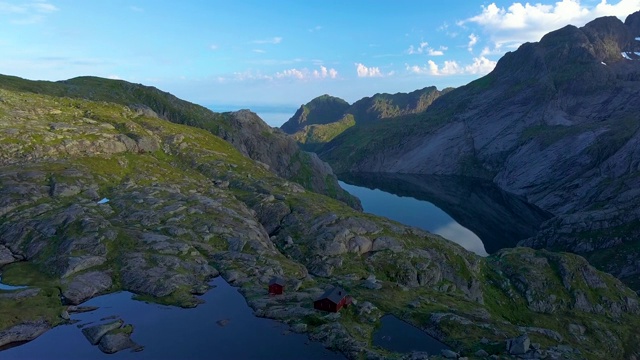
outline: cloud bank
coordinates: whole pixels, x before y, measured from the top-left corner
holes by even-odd
[[[484,33],[488,35],[494,46],[498,49],[505,47],[515,47],[525,42],[539,41],[542,36],[549,32],[570,24],[577,26],[581,26],[598,17],[607,16],[617,16],[623,20],[628,15],[640,9],[640,0],[621,0],[614,4],[603,0],[595,6],[583,5],[580,0],[561,0],[552,5],[535,4],[515,2],[506,8],[498,6],[494,3],[482,7],[482,13],[458,23],[463,26],[472,23],[478,25]]]

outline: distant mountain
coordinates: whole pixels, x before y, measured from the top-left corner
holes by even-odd
[[[430,106],[434,100],[451,89],[439,91],[433,86],[408,93],[387,94],[383,93],[361,99],[350,105],[345,101],[339,98],[327,95],[323,95],[314,99],[305,105],[301,106],[291,119],[282,125],[281,129],[287,133],[292,134],[296,140],[305,149],[311,151],[317,150],[324,144],[330,141],[354,125],[364,125],[371,124],[384,119],[390,119],[405,115],[415,114],[422,112]]]
[[[305,126],[335,122],[341,119],[350,105],[345,100],[325,94],[314,99],[306,104],[301,106],[291,118],[280,127],[286,133],[292,134],[304,128]]]
[[[364,127],[351,127],[317,151],[337,171],[386,172],[426,174],[450,174],[480,177],[491,180],[506,191],[525,196],[530,202],[557,216],[545,223],[539,235],[522,244],[576,252],[587,256],[595,264],[640,289],[640,191],[640,121],[640,12],[635,12],[623,22],[615,17],[598,18],[581,28],[568,26],[545,35],[540,42],[523,44],[518,50],[505,55],[490,74],[439,97],[422,113]]]

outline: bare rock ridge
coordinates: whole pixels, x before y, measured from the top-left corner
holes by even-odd
[[[640,291],[640,253],[637,249],[640,233],[640,194],[637,190],[640,185],[639,123],[636,115],[640,113],[640,40],[640,11],[628,16],[624,22],[615,17],[598,18],[581,27],[568,26],[545,35],[538,43],[525,43],[516,51],[505,54],[490,74],[437,98],[425,111],[410,117],[406,116],[364,127],[355,125],[315,151],[337,171],[381,172],[472,176],[490,180],[506,191],[519,195],[555,216],[543,224],[539,234],[521,243],[535,247],[571,251],[584,255],[597,266],[615,274]]]
[[[125,289],[151,301],[187,307],[197,306],[212,277],[219,276],[238,288],[257,315],[276,319],[352,359],[400,357],[371,345],[372,335],[384,313],[391,313],[434,335],[464,357],[482,350],[492,355],[509,356],[506,341],[526,334],[531,343],[525,354],[552,356],[579,359],[628,359],[640,355],[640,308],[638,295],[616,278],[593,268],[582,256],[525,248],[503,249],[485,259],[441,237],[354,209],[340,201],[314,192],[267,169],[266,160],[247,157],[262,145],[251,128],[261,126],[249,111],[232,114],[238,123],[214,123],[228,133],[170,122],[157,115],[164,111],[77,96],[0,89],[0,275],[4,284],[27,286],[16,290],[0,290],[0,346],[32,340],[55,325],[66,324],[84,300]],[[136,344],[136,326],[123,317],[84,330],[99,350],[109,353],[128,348],[145,351]],[[334,315],[313,309],[313,301],[329,287],[338,285],[353,297],[353,305]],[[268,296],[267,285],[275,275],[286,280],[285,294]],[[112,98],[126,98],[125,83],[109,83]],[[243,150],[211,132],[246,138]],[[22,87],[53,87],[48,92],[61,89],[53,84],[23,81]],[[104,83],[92,78],[99,86],[82,88],[96,94],[105,91]],[[244,135],[231,131],[234,126],[250,128]]]

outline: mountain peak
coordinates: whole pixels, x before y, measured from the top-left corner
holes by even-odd
[[[292,134],[300,130],[308,125],[332,123],[339,120],[351,105],[343,99],[326,94],[314,98],[308,103],[300,106],[296,113],[280,128],[287,133]]]
[[[625,21],[625,25],[629,27],[635,37],[640,37],[640,11],[638,11],[632,14],[631,14],[627,17]]]

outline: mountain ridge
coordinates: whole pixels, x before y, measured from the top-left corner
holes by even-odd
[[[440,91],[435,86],[430,86],[407,93],[378,93],[370,97],[365,97],[351,104],[341,99],[328,95],[322,95],[301,106],[294,116],[282,125],[281,129],[292,136],[303,149],[310,151],[318,150],[324,145],[356,124],[362,126],[375,123],[382,120],[388,120],[403,116],[408,116],[422,112],[426,109],[441,95],[449,92],[453,88],[447,88]],[[340,104],[333,108],[332,104]]]
[[[307,188],[341,200],[356,208],[360,208],[359,202],[339,187],[337,180],[331,169],[313,154],[302,151],[294,142],[278,130],[271,128],[254,113],[248,110],[222,113],[216,113],[202,106],[187,102],[154,87],[131,83],[124,81],[85,76],[56,82],[40,81],[32,81],[0,74],[0,88],[17,91],[24,91],[61,97],[70,97],[112,102],[135,108],[139,112],[176,123],[199,127],[219,136],[230,143],[244,154],[264,164],[276,174],[300,183]]]
[[[576,252],[592,259],[597,266],[619,276],[640,291],[640,266],[632,260],[640,257],[637,245],[638,230],[633,225],[640,215],[637,209],[640,199],[632,190],[637,188],[639,156],[637,152],[640,104],[637,100],[640,89],[640,33],[640,11],[628,16],[624,22],[613,16],[593,20],[580,28],[570,25],[544,35],[539,43],[524,43],[518,50],[505,54],[491,73],[439,97],[423,112],[412,117],[399,118],[394,124],[382,123],[364,127],[351,127],[317,150],[321,158],[330,163],[336,172],[384,172],[471,176],[490,180],[506,191],[526,197],[528,201],[556,216],[544,224],[540,235],[522,242],[523,245]],[[613,252],[624,244],[631,253],[628,259],[618,259],[614,266],[596,254],[604,250]]]

